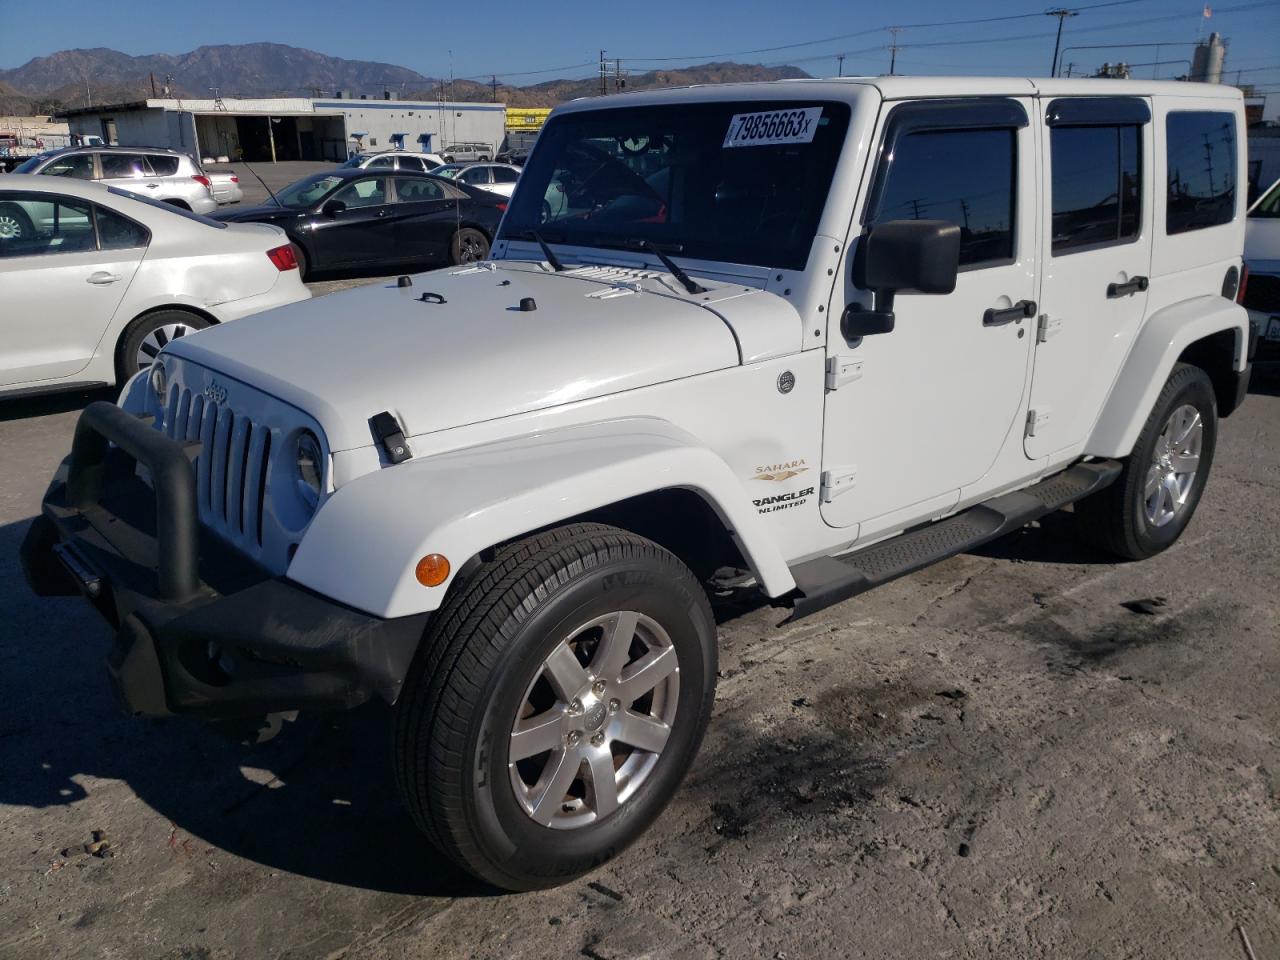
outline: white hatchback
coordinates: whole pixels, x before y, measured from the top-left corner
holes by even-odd
[[[224,224],[97,183],[0,174],[0,395],[104,385],[123,381],[147,365],[168,341],[200,329],[311,296],[299,277],[291,245],[280,228],[261,224]]]

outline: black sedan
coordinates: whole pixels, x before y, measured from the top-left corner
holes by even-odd
[[[285,230],[293,244],[304,278],[310,272],[374,269],[468,263],[486,258],[508,198],[437,177],[406,171],[391,173],[365,169],[337,169],[300,180],[279,191],[273,204],[218,213],[213,218],[229,222],[257,222],[274,224]]]

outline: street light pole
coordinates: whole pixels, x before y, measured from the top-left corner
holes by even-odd
[[[1059,21],[1057,28],[1053,58],[1050,76],[1055,78],[1057,75],[1060,44],[1064,21],[1068,17],[1073,17],[1078,15],[1078,11],[1074,11],[1064,8],[1056,8],[1045,12],[1045,15],[1054,16],[1058,17]]]

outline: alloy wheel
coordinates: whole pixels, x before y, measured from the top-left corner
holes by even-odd
[[[1176,519],[1188,503],[1199,467],[1204,431],[1203,421],[1197,407],[1185,403],[1173,411],[1156,441],[1143,492],[1145,516],[1151,527],[1162,527]]]
[[[5,213],[0,213],[0,239],[9,240],[13,240],[22,238],[24,231],[23,225],[15,216]]]
[[[574,829],[598,822],[624,805],[651,775],[671,734],[679,696],[679,663],[670,636],[654,619],[634,611],[619,611],[591,620],[562,639],[545,659],[524,695],[507,744],[511,787],[523,809],[539,825],[556,829]]]
[[[165,323],[150,331],[142,341],[137,352],[136,361],[139,369],[144,369],[148,367],[166,344],[189,333],[194,328],[182,323]]]

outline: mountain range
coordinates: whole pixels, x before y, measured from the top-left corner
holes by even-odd
[[[283,44],[263,42],[231,45],[202,46],[188,53],[133,56],[105,48],[67,50],[36,58],[18,67],[0,71],[0,114],[49,113],[93,103],[118,103],[152,96],[153,80],[157,92],[189,97],[210,97],[214,88],[222,97],[333,96],[339,89],[378,98],[388,91],[396,99],[498,100],[516,106],[552,106],[561,101],[599,93],[599,79],[555,79],[524,86],[432,78],[395,64],[341,58]],[[773,67],[725,62],[633,74],[625,77],[626,91],[662,86],[804,77],[809,75],[794,66]],[[607,84],[612,93],[613,77]]]

